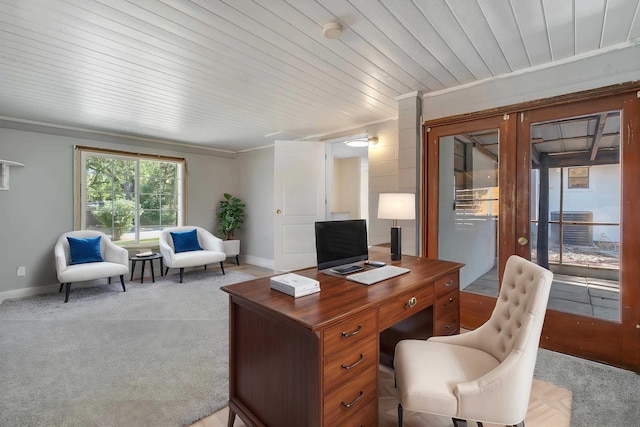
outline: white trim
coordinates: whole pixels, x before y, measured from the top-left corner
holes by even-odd
[[[205,145],[190,144],[177,142],[154,138],[123,134],[122,133],[96,130],[56,124],[32,120],[4,116],[0,116],[0,120],[3,120],[39,126],[49,127],[73,131],[97,134],[133,140],[148,142],[158,143],[189,148],[199,149],[229,154],[235,154],[236,151],[227,150],[208,147]]]
[[[394,98],[396,101],[400,101],[405,99],[416,98],[420,96],[420,91],[414,91],[408,93],[397,96]]]
[[[640,39],[637,40],[621,43],[604,48],[577,55],[556,61],[543,64],[495,76],[440,90],[426,93],[423,93],[422,98],[424,100],[432,97],[436,97],[448,93],[455,92],[487,83],[495,80],[499,80],[515,76],[527,74],[541,70],[552,68],[561,65],[576,62],[601,55],[608,52],[620,50],[635,46],[640,44]]]

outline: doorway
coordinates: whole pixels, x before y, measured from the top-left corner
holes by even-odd
[[[364,134],[350,137],[326,141],[326,187],[327,191],[326,198],[326,216],[327,220],[368,219],[369,205],[368,195],[369,191],[368,180],[368,136]]]

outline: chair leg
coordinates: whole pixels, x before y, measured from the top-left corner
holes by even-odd
[[[60,285],[59,292],[62,292],[64,284],[65,283],[61,283]]]
[[[397,410],[398,414],[398,427],[402,427],[403,425],[403,409],[401,404],[398,404]]]
[[[120,279],[123,290],[123,292],[127,292],[126,291],[124,280],[124,275],[120,275]]]
[[[169,268],[168,265],[165,269],[164,275],[166,276],[168,273]]]
[[[183,283],[183,276],[184,268],[180,268],[180,283]]]
[[[222,274],[225,275],[224,267],[223,262],[220,262],[220,266],[222,271]]]
[[[514,427],[525,427],[525,425],[524,420],[519,423],[513,426]]]
[[[239,255],[236,255],[235,257],[236,259],[236,263],[238,267],[239,265]]]
[[[207,270],[207,265],[204,265],[204,270]]]
[[[66,294],[64,303],[67,303],[69,298],[69,296],[71,284],[72,283],[68,282],[66,284]]]
[[[467,424],[466,420],[459,419],[455,418],[452,418],[453,422],[455,427],[467,427]]]

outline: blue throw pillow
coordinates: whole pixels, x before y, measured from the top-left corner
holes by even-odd
[[[170,232],[173,240],[174,248],[176,253],[202,250],[202,248],[199,244],[197,236],[197,229],[192,229],[194,230],[179,232]]]
[[[69,244],[70,251],[71,265],[95,262],[102,262],[104,261],[102,257],[100,248],[101,236],[93,238],[79,238],[67,237]]]

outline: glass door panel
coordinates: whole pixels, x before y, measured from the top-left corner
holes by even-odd
[[[498,293],[499,191],[499,129],[488,129],[440,137],[438,143],[439,158],[438,225],[438,244],[437,249],[439,258],[464,263],[460,276],[460,289],[466,291],[496,297]]]
[[[620,229],[621,207],[620,141],[620,111],[609,111],[531,124],[531,231],[531,260],[555,272],[548,308],[558,311],[620,322]]]

